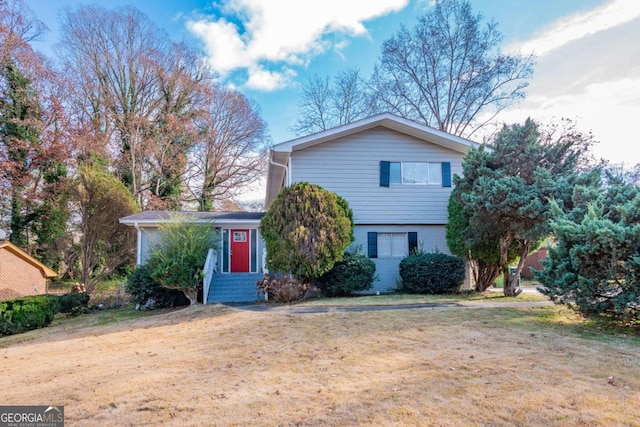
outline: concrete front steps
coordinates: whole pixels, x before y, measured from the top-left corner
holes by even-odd
[[[260,298],[257,294],[256,282],[263,277],[263,273],[233,273],[229,274],[214,274],[210,285],[207,299],[207,303],[249,302],[255,302]]]

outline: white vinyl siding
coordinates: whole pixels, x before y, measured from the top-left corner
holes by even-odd
[[[377,244],[378,258],[390,258],[403,257],[407,255],[408,245],[408,237],[407,233],[377,233]]]
[[[293,151],[291,155],[291,171],[292,183],[305,181],[319,185],[338,194],[347,200],[354,213],[355,224],[445,224],[447,220],[447,207],[451,188],[433,185],[392,185],[388,187],[380,187],[380,164],[382,160],[394,163],[400,163],[408,161],[434,163],[451,162],[451,174],[462,174],[461,163],[463,154],[417,138],[382,127],[378,127],[332,141]]]

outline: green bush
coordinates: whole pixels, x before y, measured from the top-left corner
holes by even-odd
[[[0,302],[0,334],[7,335],[20,333],[47,326],[51,323],[55,315],[58,313],[60,305],[59,298],[53,295],[40,295],[38,296],[29,296]]]
[[[345,250],[353,241],[353,214],[346,200],[338,195],[319,186],[305,182],[299,182],[283,189],[278,195],[262,219],[260,224],[261,234],[265,242],[268,257],[266,261],[270,271],[279,271],[292,274],[303,282],[310,283],[331,269],[335,263],[341,260]]]
[[[317,281],[320,288],[326,296],[347,296],[359,291],[364,291],[370,289],[376,279],[376,267],[373,261],[363,254],[356,251],[355,253],[345,252],[342,261],[336,263],[332,269],[326,273]]]
[[[150,276],[147,266],[140,266],[129,276],[124,290],[130,295],[135,303],[141,305],[146,305],[152,298],[155,302],[154,307],[159,308],[186,305],[190,303],[182,291],[163,287]]]
[[[432,294],[442,294],[458,292],[465,279],[465,267],[464,262],[460,257],[439,253],[434,253],[414,252],[406,257],[401,261],[399,266],[401,279],[400,292]]]
[[[90,297],[87,293],[79,292],[73,292],[71,293],[64,294],[59,297],[59,301],[60,307],[59,312],[62,313],[69,314],[73,316],[80,314],[86,311],[89,303]]]

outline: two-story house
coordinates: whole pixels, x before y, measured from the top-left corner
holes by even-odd
[[[275,145],[270,151],[266,198],[267,209],[282,188],[296,182],[311,182],[336,193],[346,199],[354,213],[356,245],[375,262],[380,281],[374,284],[374,291],[386,292],[395,288],[399,279],[399,261],[414,248],[449,253],[445,235],[445,226],[448,217],[447,206],[452,187],[452,175],[462,173],[461,165],[464,154],[479,144],[391,114],[385,113],[342,126]]]
[[[445,235],[445,226],[448,217],[447,208],[454,173],[462,174],[461,164],[464,154],[478,144],[391,114],[381,114],[339,127],[275,145],[270,149],[265,203],[267,209],[282,188],[297,182],[311,182],[336,193],[346,199],[354,213],[355,239],[352,250],[358,247],[375,262],[379,278],[372,291],[387,292],[395,288],[399,279],[399,261],[414,248],[449,253]],[[120,222],[138,229],[138,264],[144,264],[153,243],[158,237],[158,227],[178,214],[190,220],[210,222],[221,236],[219,246],[211,251],[213,259],[208,262],[208,273],[203,284],[205,302],[251,301],[257,299],[255,282],[264,273],[265,247],[260,235],[259,224],[263,213],[234,212],[186,212],[176,213],[149,211],[122,218]]]

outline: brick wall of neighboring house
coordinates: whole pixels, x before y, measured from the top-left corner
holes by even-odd
[[[548,248],[544,247],[531,254],[525,259],[525,263],[521,275],[522,277],[528,279],[533,279],[533,273],[532,269],[538,270],[542,270],[543,266],[539,261],[546,259],[547,255],[547,249]]]
[[[41,270],[32,264],[11,252],[5,248],[0,248],[0,299],[5,299],[9,297],[44,294],[46,290],[46,279]]]

